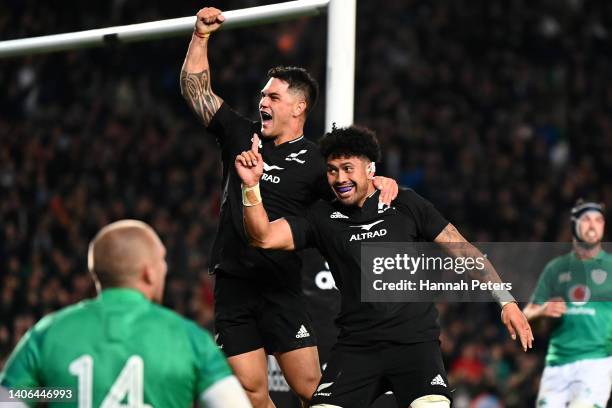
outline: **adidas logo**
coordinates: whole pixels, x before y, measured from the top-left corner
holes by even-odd
[[[310,335],[304,325],[301,325],[301,326],[297,333],[295,337],[299,339],[299,338],[303,338],[310,337]]]
[[[444,381],[440,374],[437,375],[437,376],[433,378],[430,384],[433,385],[437,385],[445,387],[447,387],[447,386]]]
[[[348,219],[349,217],[337,211],[333,213],[330,216],[331,219],[335,219],[340,218]]]

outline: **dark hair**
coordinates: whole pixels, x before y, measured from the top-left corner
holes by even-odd
[[[319,142],[321,154],[327,159],[332,158],[358,156],[367,158],[373,162],[379,161],[381,155],[379,143],[374,132],[366,127],[354,126],[339,128],[334,127],[332,131],[326,134]]]
[[[276,78],[288,83],[288,89],[299,90],[304,94],[306,101],[306,113],[309,113],[316,104],[318,97],[319,88],[317,82],[305,68],[289,66],[279,66],[270,69],[267,74],[269,78]]]

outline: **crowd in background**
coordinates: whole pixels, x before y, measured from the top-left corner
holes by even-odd
[[[595,198],[612,205],[612,119],[612,49],[610,42],[612,3],[575,0],[504,1],[468,0],[424,1],[418,0],[358,1],[355,122],[376,129],[384,149],[380,171],[429,198],[470,241],[569,241],[569,208],[578,197]],[[86,266],[87,244],[99,228],[113,220],[128,217],[146,220],[159,232],[168,250],[169,273],[165,301],[169,307],[211,328],[213,279],[207,273],[208,252],[217,224],[220,201],[220,159],[215,142],[188,110],[181,98],[178,77],[189,38],[178,39],[3,60],[0,70],[0,366],[25,331],[42,315],[95,294]],[[533,405],[546,346],[546,331],[536,331],[536,349],[524,355],[508,337],[493,306],[440,305],[443,328],[442,345],[457,407],[497,407],[502,400],[508,408]],[[326,19],[314,18],[287,23],[216,33],[209,40],[213,89],[239,111],[256,118],[258,97],[268,68],[281,64],[306,66],[324,85]],[[31,0],[10,0],[0,3],[0,40],[193,15],[203,4],[193,1],[152,4],[141,0],[90,3],[66,0],[60,8]],[[323,135],[323,99],[310,117],[305,133],[313,140]],[[226,10],[262,4],[253,0],[210,1]]]

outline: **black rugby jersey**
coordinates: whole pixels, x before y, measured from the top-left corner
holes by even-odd
[[[344,206],[337,200],[332,202],[320,201],[314,204],[303,217],[286,217],[291,228],[296,249],[313,246],[318,248],[328,262],[336,284],[341,293],[341,311],[335,323],[340,329],[338,345],[370,345],[376,343],[401,343],[406,344],[438,339],[437,311],[433,303],[361,302],[361,242],[406,242],[433,241],[448,224],[447,220],[426,200],[410,189],[402,189],[389,208],[378,203],[379,191],[367,198],[362,208]]]
[[[292,252],[257,249],[249,246],[243,223],[241,181],[235,169],[235,159],[238,154],[251,148],[253,133],[260,133],[260,124],[243,117],[224,102],[216,113],[207,129],[215,136],[221,149],[223,172],[222,196],[220,220],[212,251],[209,268],[213,272],[220,269],[229,274],[257,279],[276,279],[281,278],[285,281],[292,280],[295,285],[300,285],[299,272],[301,268],[301,261],[297,253]],[[326,166],[318,148],[314,143],[303,137],[275,146],[274,140],[261,137],[260,152],[264,160],[264,171],[260,184],[260,188],[265,208],[271,221],[287,215],[303,215],[307,207],[320,199],[330,199],[334,196],[326,180]]]

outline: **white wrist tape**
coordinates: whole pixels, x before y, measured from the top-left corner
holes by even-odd
[[[249,207],[257,205],[262,203],[261,193],[260,192],[259,183],[252,187],[246,187],[242,184],[242,201],[244,206]]]

